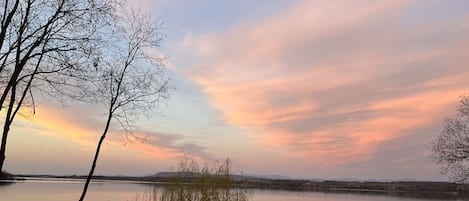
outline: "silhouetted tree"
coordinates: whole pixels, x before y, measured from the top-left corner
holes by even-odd
[[[139,12],[131,11],[121,18],[118,24],[118,28],[114,45],[100,61],[97,66],[98,79],[95,80],[94,91],[88,92],[89,97],[96,98],[95,101],[104,105],[107,109],[107,115],[105,127],[97,146],[92,165],[79,200],[83,201],[86,195],[87,189],[93,175],[102,145],[111,126],[112,120],[116,120],[125,130],[142,114],[148,114],[158,108],[159,104],[168,98],[168,81],[162,77],[164,70],[162,65],[161,58],[152,56],[147,52],[159,46],[162,39],[162,35],[159,31],[160,27],[160,23],[156,22],[149,17],[142,15]]]
[[[103,38],[114,17],[116,0],[0,0],[0,111],[6,108],[0,152],[0,172],[2,172],[4,164],[8,133],[16,115],[24,105],[31,105],[34,115],[35,107],[33,94],[40,93],[54,97],[61,97],[65,95],[75,96],[74,89],[83,85],[78,83],[84,78],[83,73],[94,67],[95,60],[100,54],[98,50],[103,42]]]
[[[460,183],[469,183],[469,95],[463,95],[457,107],[457,114],[453,117],[446,118],[445,122],[445,126],[441,134],[434,139],[429,146],[432,160],[438,164],[442,173],[448,175],[451,180]]]

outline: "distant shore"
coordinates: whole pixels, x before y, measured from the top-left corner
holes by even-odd
[[[393,196],[406,197],[433,198],[469,198],[469,185],[465,184],[459,184],[447,182],[432,182],[410,181],[371,182],[365,181],[320,181],[304,180],[282,179],[273,179],[250,177],[234,176],[234,186],[240,188],[274,190],[305,191],[312,191],[338,193],[382,194]],[[139,183],[151,185],[152,184],[163,184],[170,181],[171,177],[165,176],[166,177],[150,176],[143,177],[125,176],[94,176],[92,179],[104,181],[122,181]],[[76,180],[84,180],[86,176],[73,175],[69,176],[43,175],[14,175],[14,177],[4,178],[3,179],[20,182],[23,180],[41,180],[62,179],[67,180],[71,179]]]
[[[0,180],[8,180],[16,178],[14,176],[14,175],[11,174],[7,172],[0,172]]]

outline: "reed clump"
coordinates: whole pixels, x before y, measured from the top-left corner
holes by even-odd
[[[162,186],[153,187],[140,196],[138,195],[131,201],[248,201],[248,194],[247,190],[233,187],[234,183],[230,175],[230,171],[231,163],[229,158],[222,162],[218,162],[211,166],[206,163],[202,166],[195,160],[185,158],[179,162],[177,170],[171,177],[168,183]]]

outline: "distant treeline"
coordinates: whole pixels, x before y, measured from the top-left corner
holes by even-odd
[[[350,181],[321,181],[299,180],[280,180],[263,179],[259,180],[249,180],[243,181],[242,186],[265,189],[273,189],[299,191],[339,192],[355,193],[378,194],[386,194],[394,196],[415,197],[430,197],[434,198],[439,197],[452,198],[450,197],[469,198],[469,185],[444,182],[372,182]]]

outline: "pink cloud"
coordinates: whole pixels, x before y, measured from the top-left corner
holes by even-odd
[[[83,154],[92,154],[102,133],[102,129],[104,126],[104,117],[100,112],[101,110],[90,105],[77,105],[65,108],[59,108],[45,104],[40,104],[36,109],[36,115],[32,116],[26,108],[22,115],[16,121],[14,125],[24,130],[26,129],[29,134],[34,134],[56,138],[64,139],[79,144],[83,150],[89,150]],[[186,155],[201,158],[211,157],[204,152],[204,147],[186,142],[183,135],[172,133],[167,134],[153,131],[149,131],[130,129],[131,134],[123,131],[115,121],[107,135],[105,142],[105,146],[109,146],[110,150],[127,151],[139,157],[155,159],[172,159],[182,157],[186,151]]]
[[[323,164],[342,164],[368,160],[382,148],[378,146],[392,140],[406,137],[423,128],[438,122],[469,84],[463,75],[467,76],[469,31],[459,26],[465,19],[442,23],[436,23],[431,27],[424,25],[410,28],[401,26],[399,16],[414,4],[408,1],[362,1],[358,2],[344,1],[304,1],[264,21],[247,22],[222,33],[199,36],[189,35],[181,46],[194,57],[195,66],[187,73],[203,90],[209,102],[223,114],[226,123],[249,130],[261,146],[268,144],[277,146],[287,154]],[[440,28],[445,28],[443,34]]]

